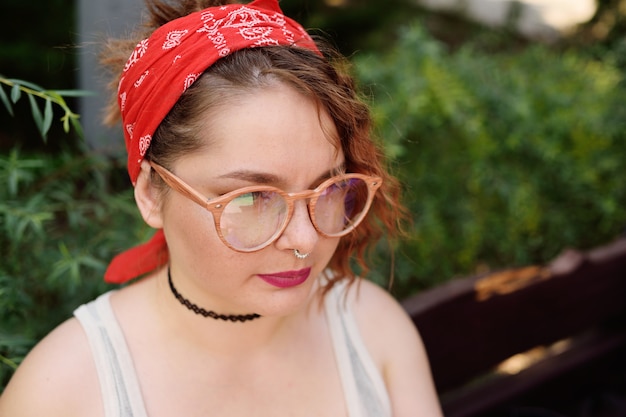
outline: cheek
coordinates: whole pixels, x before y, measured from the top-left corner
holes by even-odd
[[[325,253],[327,258],[325,264],[326,267],[331,260],[335,253],[340,242],[340,238],[332,238],[334,239],[329,239],[329,241],[327,244]]]
[[[163,224],[171,256],[186,262],[196,262],[207,258],[207,253],[221,257],[230,255],[230,251],[221,241],[216,231],[211,213],[190,201],[182,201],[174,196],[170,196],[163,208]]]

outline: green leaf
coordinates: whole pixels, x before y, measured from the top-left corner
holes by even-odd
[[[80,97],[95,96],[96,94],[95,92],[86,90],[55,90],[54,92],[61,96],[68,97]]]
[[[14,84],[11,90],[11,99],[15,104],[21,97],[21,90],[19,85],[18,84]]]
[[[76,117],[71,117],[70,120],[72,125],[76,131],[79,136],[80,137],[84,137],[84,133],[81,125],[78,119],[79,119],[77,115]]]
[[[65,133],[68,133],[70,129],[70,119],[69,115],[66,115],[61,118],[61,119],[63,123],[63,129]]]
[[[44,109],[44,114],[42,130],[42,134],[45,138],[52,124],[53,116],[52,100],[48,99],[47,98]]]
[[[0,99],[4,104],[7,110],[11,116],[14,116],[14,114],[12,106],[10,101],[3,88],[1,86],[0,89]]]
[[[7,80],[14,83],[14,84],[23,86],[41,92],[45,91],[45,89],[38,85],[34,83],[18,79],[9,79]]]
[[[44,131],[44,127],[43,118],[40,110],[35,99],[32,95],[28,95],[29,100],[34,121],[45,142],[46,138]]]
[[[19,244],[27,237],[33,238],[34,237],[41,239],[45,236],[45,224],[54,219],[54,213],[48,210],[48,206],[45,201],[45,196],[38,194],[28,200],[21,206],[0,206],[0,212],[4,218],[4,232],[13,244]]]
[[[13,360],[4,356],[0,355],[0,363],[1,363],[8,366],[14,370],[16,370],[18,366],[18,364]]]

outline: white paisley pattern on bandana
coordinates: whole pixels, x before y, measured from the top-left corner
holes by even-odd
[[[130,58],[127,62],[124,68],[124,72],[127,72],[140,58],[144,56],[148,48],[148,39],[144,39],[137,45]]]
[[[150,145],[151,141],[151,135],[147,135],[142,137],[141,136],[139,146],[140,154],[142,157],[146,155],[145,154]]]
[[[187,90],[198,78],[201,74],[189,74],[186,78],[184,82],[184,90]]]
[[[179,31],[173,31],[169,33],[168,34],[164,43],[162,47],[164,49],[168,49],[173,48],[181,44],[182,37],[188,33],[188,30],[181,30],[183,31],[177,30]]]

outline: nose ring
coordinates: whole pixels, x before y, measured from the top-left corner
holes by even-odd
[[[294,249],[294,254],[296,258],[302,260],[307,258],[310,254],[311,253],[308,253],[304,254],[300,253],[298,249]]]

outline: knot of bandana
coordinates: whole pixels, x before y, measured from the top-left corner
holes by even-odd
[[[302,47],[320,54],[315,44],[303,27],[283,14],[276,0],[256,0],[246,5],[236,4],[211,7],[171,21],[154,31],[151,36],[138,44],[125,65],[118,89],[118,103],[120,107],[126,147],[128,154],[128,171],[131,181],[135,184],[144,158],[156,129],[182,95],[204,71],[221,58],[241,49],[278,45]],[[153,270],[167,263],[167,251],[163,231],[159,230],[149,242],[114,257],[105,274],[105,281],[113,283],[123,283]]]

